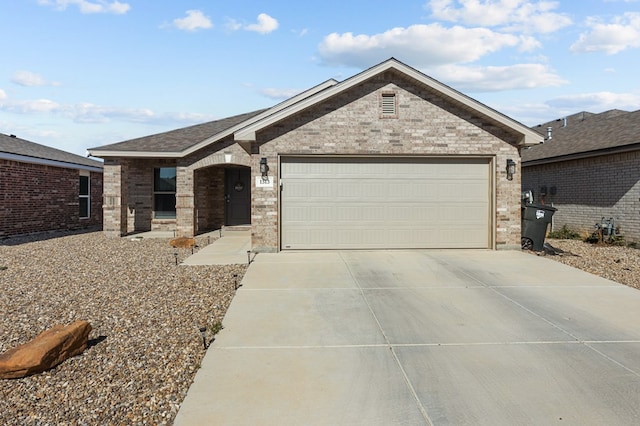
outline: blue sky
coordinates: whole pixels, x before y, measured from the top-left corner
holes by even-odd
[[[0,132],[82,155],[89,148],[268,107],[330,78],[343,80],[392,56],[444,83],[529,126],[583,111],[600,112],[615,108],[632,111],[640,108],[640,0],[572,0],[556,1],[512,0],[325,0],[321,1],[109,0],[8,0],[0,2],[0,53]]]

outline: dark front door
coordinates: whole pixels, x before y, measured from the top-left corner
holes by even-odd
[[[250,207],[251,201],[251,186],[250,182],[251,170],[248,168],[231,168],[225,170],[225,197],[226,201],[225,218],[225,223],[227,226],[242,225],[247,225],[251,223],[251,211]]]

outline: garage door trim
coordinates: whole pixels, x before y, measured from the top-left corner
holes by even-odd
[[[283,214],[285,208],[284,204],[283,187],[287,191],[287,178],[283,176],[285,164],[289,161],[293,164],[304,164],[300,161],[306,159],[315,160],[311,163],[323,164],[322,160],[326,160],[328,164],[332,164],[330,160],[335,160],[334,164],[347,164],[344,160],[355,159],[354,163],[360,165],[367,165],[367,159],[372,160],[370,164],[386,164],[384,160],[391,160],[390,163],[403,165],[402,160],[407,160],[407,164],[418,164],[429,168],[429,163],[439,165],[443,167],[458,167],[465,166],[464,161],[471,160],[473,164],[484,169],[476,168],[476,173],[481,170],[483,174],[486,173],[486,191],[477,191],[476,193],[486,195],[486,199],[479,207],[481,212],[486,212],[486,218],[481,222],[486,224],[486,247],[483,239],[481,247],[469,247],[473,248],[480,248],[495,249],[495,216],[496,206],[495,183],[495,156],[487,155],[430,155],[426,156],[414,155],[315,155],[281,154],[278,158],[280,185],[278,204],[278,218],[279,250],[299,250],[344,249],[345,247],[286,247],[284,238],[286,219]],[[361,249],[418,248],[420,247],[346,247],[347,249]],[[421,247],[425,248],[457,248],[455,247]],[[453,184],[459,178],[455,177],[451,182]],[[385,206],[393,208],[393,202]],[[287,236],[291,240],[291,233]]]

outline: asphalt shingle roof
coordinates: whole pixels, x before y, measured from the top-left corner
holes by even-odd
[[[551,139],[539,145],[531,147],[522,151],[522,163],[558,159],[563,157],[593,153],[600,151],[604,152],[626,148],[633,149],[635,144],[640,150],[640,110],[632,112],[617,110],[611,110],[598,114],[583,112],[566,117],[566,127],[562,119],[556,120],[532,128],[547,137],[547,127],[552,127]]]
[[[104,163],[64,151],[36,143],[13,136],[7,135],[0,133],[0,152],[45,160],[49,160],[67,163],[74,165],[79,165],[102,168]]]
[[[205,140],[210,137],[225,131],[265,111],[264,109],[218,120],[186,127],[148,136],[137,138],[93,148],[89,150],[110,151],[162,152],[181,152]]]

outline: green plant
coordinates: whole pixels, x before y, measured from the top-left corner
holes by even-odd
[[[580,234],[576,231],[569,229],[565,223],[560,230],[550,232],[548,235],[549,238],[560,239],[581,239]]]
[[[616,246],[626,246],[627,244],[624,238],[624,236],[620,235],[615,235],[609,240],[609,244]]]
[[[221,322],[220,321],[216,321],[210,326],[209,330],[212,337],[216,335],[218,333],[224,328]]]

